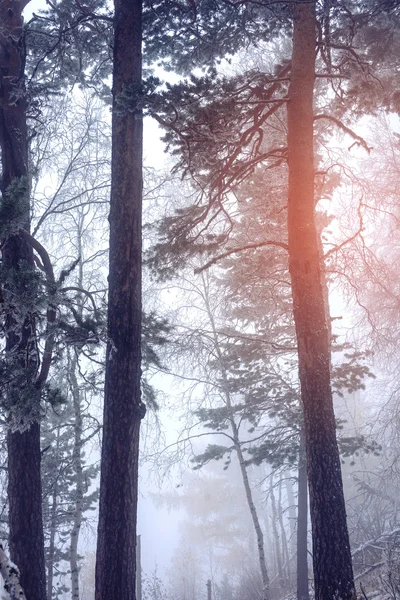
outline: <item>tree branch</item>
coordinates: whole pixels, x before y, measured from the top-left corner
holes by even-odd
[[[359,236],[363,230],[363,220],[361,212],[361,208],[362,204],[361,201],[359,205],[357,210],[359,217],[359,227],[357,231],[349,238],[348,238],[338,245],[336,245],[325,253],[324,255],[324,259],[325,259],[329,256],[335,252],[336,253],[342,248],[346,245],[351,242]]]
[[[363,147],[369,154],[373,147],[369,147],[366,141],[362,137],[357,134],[351,129],[345,125],[342,121],[333,116],[323,113],[322,114],[318,114],[314,116],[314,120],[324,119],[329,120],[336,124],[340,128],[347,134],[351,136],[355,140],[357,144]]]
[[[94,312],[96,319],[98,316],[98,312],[94,298],[92,293],[87,290],[84,290],[86,289],[75,286],[67,286],[69,287],[60,288],[60,292],[76,291],[77,293],[85,295],[89,298],[92,304]]]
[[[230,249],[225,252],[221,254],[216,256],[201,267],[194,269],[194,273],[198,274],[202,272],[218,262],[218,261],[231,255],[237,253],[250,249],[257,249],[261,247],[270,246],[276,246],[288,250],[288,245],[282,242],[274,241],[265,241],[259,243],[249,244],[245,246]]]
[[[56,313],[56,306],[49,301],[47,311],[46,338],[40,371],[36,381],[36,386],[40,389],[45,383],[49,373],[54,346]],[[56,292],[56,285],[53,268],[50,258],[46,250],[38,240],[37,240],[25,230],[21,229],[20,234],[40,256],[46,276],[49,288],[49,294],[51,298]]]

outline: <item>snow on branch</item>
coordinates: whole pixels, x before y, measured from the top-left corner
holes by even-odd
[[[314,116],[314,120],[324,119],[328,120],[332,122],[340,128],[347,134],[355,140],[355,144],[362,146],[369,154],[372,149],[367,143],[364,138],[363,138],[357,134],[351,129],[344,124],[341,120],[331,115],[323,113],[322,114],[318,114]]]
[[[40,388],[46,382],[49,372],[53,353],[55,336],[56,308],[50,299],[47,309],[47,316],[46,339],[40,372],[37,378],[36,385]],[[50,296],[54,296],[56,289],[56,283],[52,264],[49,256],[46,250],[39,241],[34,238],[30,233],[21,228],[20,234],[31,246],[38,254],[42,262],[42,268],[46,275]]]
[[[393,537],[400,534],[400,528],[397,527],[390,531],[384,531],[379,535],[365,542],[357,548],[352,551],[352,556],[353,560],[358,555],[362,553],[369,548],[374,547],[379,542],[384,542]]]
[[[25,593],[19,581],[19,577],[20,575],[18,567],[9,559],[4,549],[4,542],[0,542],[0,572],[4,581],[4,587],[12,600],[26,600]]]

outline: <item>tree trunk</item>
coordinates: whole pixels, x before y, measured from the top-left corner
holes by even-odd
[[[73,464],[75,483],[75,501],[73,525],[71,533],[70,548],[71,588],[71,596],[72,600],[80,600],[79,581],[78,541],[82,522],[83,510],[83,498],[84,494],[83,485],[83,469],[81,451],[82,453],[82,427],[81,400],[78,382],[76,376],[77,358],[75,355],[69,365],[70,388],[72,393],[74,412],[74,431]]]
[[[133,97],[140,92],[141,81],[141,0],[115,0],[112,141],[112,174],[110,216],[109,292],[108,305],[108,342],[106,364],[103,432],[96,572],[96,600],[135,600],[137,495],[138,489],[138,459],[140,423],[146,411],[140,395],[141,357],[141,223],[142,201],[142,120],[140,108],[124,107],[120,101],[122,91],[131,90]]]
[[[270,584],[266,562],[263,533],[261,527],[250,484],[245,459],[242,450],[240,439],[239,430],[235,420],[232,408],[232,402],[229,387],[229,383],[225,365],[219,342],[213,314],[209,304],[206,286],[203,274],[204,297],[206,308],[212,331],[215,350],[219,363],[221,376],[223,383],[223,392],[225,400],[229,413],[229,420],[231,428],[234,447],[237,454],[247,501],[252,520],[257,541],[257,546],[259,563],[263,586],[263,591],[262,600],[269,600],[270,596]]]
[[[336,438],[336,428],[330,382],[330,349],[328,327],[324,304],[321,269],[321,260],[315,221],[313,145],[313,90],[315,74],[316,37],[315,2],[295,3],[294,14],[293,54],[287,107],[288,117],[288,146],[289,192],[288,212],[289,264],[292,285],[294,318],[297,338],[301,392],[304,411],[306,447],[313,543],[313,558],[316,600],[346,600],[355,598],[355,592],[342,482],[340,462]]]
[[[286,489],[288,501],[289,522],[290,532],[290,552],[293,558],[297,551],[296,538],[296,526],[297,520],[295,500],[290,470],[285,479]]]
[[[20,407],[24,417],[12,410],[9,419],[11,428],[7,437],[9,482],[8,486],[10,545],[11,560],[20,568],[20,581],[28,600],[45,600],[46,596],[40,465],[40,428],[38,420],[40,415],[40,391],[34,387],[39,363],[36,346],[34,317],[30,314],[22,314],[17,305],[14,310],[8,307],[6,315],[6,357],[18,371],[18,389],[8,391],[8,401],[13,404],[12,396],[26,394],[26,406]],[[23,22],[22,11],[27,2],[13,0],[0,0],[0,82],[1,92],[0,115],[0,138],[2,173],[1,194],[5,195],[11,183],[18,181],[27,188],[20,198],[22,213],[21,225],[29,232],[30,208],[28,177],[28,141],[26,119],[26,101],[24,81],[24,45],[21,40]],[[19,270],[22,262],[34,268],[32,247],[16,233],[2,240],[3,265],[7,269]],[[18,297],[18,290],[13,291]]]
[[[232,417],[231,424],[235,449],[237,453],[247,502],[251,515],[256,536],[257,542],[258,556],[263,586],[263,593],[262,600],[269,600],[270,594],[269,589],[270,585],[266,562],[264,544],[264,539],[260,523],[254,502],[244,457],[241,447],[237,426]]]
[[[52,500],[50,512],[50,526],[49,547],[47,555],[47,565],[46,563],[47,571],[47,600],[52,600],[53,588],[54,565],[55,551],[55,540],[57,532],[57,519],[58,497],[59,492],[58,487],[58,480],[56,477],[52,490]],[[60,427],[57,427],[56,450],[56,456],[58,456],[60,443]]]
[[[280,533],[282,541],[282,550],[283,570],[284,582],[286,586],[288,582],[290,575],[290,558],[286,531],[283,520],[282,494],[282,481],[281,477],[279,481],[278,496],[278,510],[280,529]]]
[[[279,583],[279,585],[282,589],[284,580],[282,562],[282,557],[280,543],[280,538],[278,528],[278,518],[276,506],[274,490],[273,476],[271,473],[270,478],[270,488],[269,493],[271,501],[272,517],[272,522],[273,536],[277,569],[277,576]]]
[[[307,489],[307,470],[305,448],[304,430],[301,430],[300,435],[299,461],[298,472],[298,500],[297,523],[297,600],[309,600],[308,567],[308,512]]]

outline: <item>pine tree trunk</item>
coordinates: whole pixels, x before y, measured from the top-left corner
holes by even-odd
[[[113,89],[114,107],[112,122],[112,181],[111,185],[108,323],[108,343],[106,363],[103,434],[101,466],[100,497],[96,572],[96,600],[135,600],[137,494],[138,488],[138,459],[140,423],[145,411],[140,394],[141,358],[141,222],[142,200],[142,121],[140,109],[126,109],[118,102],[121,92],[129,85],[131,90],[139,92],[141,83],[141,0],[115,0]]]
[[[40,430],[39,423],[31,423],[30,428],[22,433],[8,433],[8,468],[9,478],[8,489],[9,511],[9,540],[11,560],[17,565],[20,571],[20,582],[29,600],[46,600],[44,546],[40,468]]]
[[[313,135],[313,90],[315,74],[316,37],[315,2],[295,3],[294,14],[293,54],[287,107],[288,117],[288,155],[289,177],[288,226],[289,244],[289,265],[292,287],[295,326],[297,339],[302,402],[304,410],[307,462],[313,542],[313,558],[316,600],[346,600],[355,598],[355,592],[339,456],[336,438],[336,428],[330,382],[330,350],[328,325],[325,312],[321,270],[321,259],[315,221]]]
[[[11,560],[20,568],[20,581],[28,600],[45,600],[46,595],[40,464],[39,390],[33,389],[38,365],[38,359],[35,341],[35,325],[33,316],[28,314],[16,316],[11,309],[6,315],[6,352],[24,372],[25,381],[22,385],[32,389],[31,405],[28,411],[27,422],[31,421],[30,427],[20,431],[14,431],[21,423],[11,411],[10,422],[13,429],[9,431],[7,440],[9,481],[8,485],[10,545]],[[25,215],[22,224],[29,232],[30,210],[28,184],[28,143],[26,119],[26,104],[23,69],[24,61],[24,44],[16,42],[21,39],[23,21],[22,11],[27,2],[0,0],[0,85],[1,89],[0,118],[0,138],[2,173],[1,190],[3,196],[14,179],[24,181],[27,189],[23,198]],[[4,267],[19,270],[22,261],[34,268],[32,248],[19,235],[12,235],[5,240],[1,240]]]

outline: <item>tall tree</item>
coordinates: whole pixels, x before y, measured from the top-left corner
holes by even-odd
[[[56,284],[50,259],[43,246],[30,235],[30,174],[28,170],[28,152],[27,110],[33,106],[36,112],[43,99],[66,84],[70,84],[89,72],[94,63],[95,78],[105,74],[108,67],[101,69],[97,62],[103,51],[108,54],[106,41],[112,20],[106,13],[95,15],[91,10],[102,10],[102,2],[83,7],[74,5],[68,1],[52,4],[45,15],[36,15],[24,27],[22,14],[28,0],[1,0],[0,5],[0,67],[1,101],[0,106],[1,192],[2,308],[2,315],[4,319],[5,353],[1,361],[2,406],[8,411],[10,431],[8,435],[9,475],[10,547],[12,560],[17,563],[21,571],[21,582],[29,600],[42,600],[46,597],[41,502],[39,418],[41,414],[40,402],[49,392],[46,382],[51,364],[55,330],[56,313],[55,306]],[[47,324],[42,346],[39,342],[36,330],[40,320],[40,309],[47,304]],[[46,272],[46,280],[34,269],[36,263]],[[25,68],[29,75],[29,95],[25,85]],[[90,36],[83,43],[84,32]],[[60,68],[54,68],[53,58]],[[43,349],[41,362],[38,354]],[[40,256],[34,259],[34,251]]]
[[[41,382],[38,378],[39,364],[35,335],[35,318],[32,310],[18,304],[18,296],[23,299],[29,279],[32,288],[34,276],[33,250],[26,237],[11,229],[3,232],[1,241],[3,264],[9,284],[4,283],[4,294],[14,295],[14,302],[9,302],[5,312],[6,358],[10,367],[14,367],[7,394],[10,409],[8,441],[8,460],[9,482],[8,486],[10,543],[11,560],[19,566],[21,574],[20,580],[28,600],[46,600],[44,546],[42,519],[40,464],[40,390]],[[28,174],[28,141],[26,117],[27,104],[24,75],[25,55],[25,46],[22,40],[23,24],[22,11],[27,4],[26,0],[1,0],[0,5],[0,73],[1,94],[0,115],[0,140],[2,175],[1,184],[2,206],[6,206],[7,198],[18,218],[18,226],[29,232],[30,225],[29,179]],[[22,419],[13,410],[14,401],[20,396],[24,397],[24,415]],[[11,290],[10,281],[13,274],[18,288]]]
[[[141,358],[141,222],[142,200],[142,122],[140,104],[142,69],[141,49],[142,33],[142,0],[115,0],[113,61],[112,172],[110,217],[109,282],[108,315],[108,342],[106,364],[102,453],[101,462],[100,499],[96,571],[96,600],[108,600],[112,598],[135,600],[136,544],[136,521],[138,478],[139,425],[145,413],[140,392]]]
[[[288,229],[289,265],[292,287],[294,319],[296,330],[302,403],[304,412],[305,436],[312,527],[315,594],[317,600],[337,599],[348,600],[356,598],[348,533],[339,454],[336,438],[336,429],[332,398],[330,364],[330,337],[322,277],[322,260],[315,222],[314,117],[313,107],[316,51],[316,23],[314,2],[295,3],[292,60],[287,108],[288,126],[288,168],[289,172]]]
[[[78,358],[75,354],[68,357],[67,365],[60,365],[60,377],[63,381],[67,380],[69,385],[68,404],[53,411],[42,425],[42,446],[43,508],[45,532],[45,550],[47,577],[47,600],[58,597],[63,592],[71,591],[72,598],[79,598],[79,574],[81,558],[78,554],[78,544],[81,525],[87,520],[87,512],[96,508],[98,499],[98,489],[91,489],[97,478],[99,470],[97,464],[86,464],[84,453],[85,446],[100,429],[96,421],[83,411],[83,398],[86,391],[83,385],[78,384]],[[67,584],[67,574],[70,573],[71,585]]]

